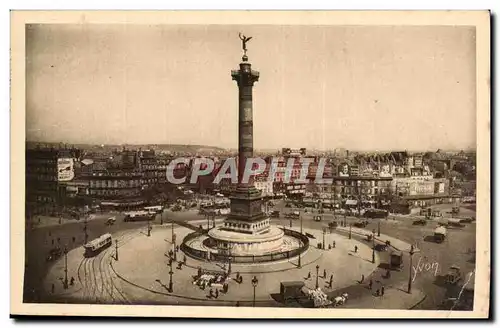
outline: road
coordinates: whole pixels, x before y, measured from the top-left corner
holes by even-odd
[[[413,256],[413,267],[424,269],[412,278],[414,287],[423,290],[427,295],[426,300],[417,307],[421,309],[436,309],[445,297],[456,296],[457,289],[444,287],[436,283],[436,266],[439,268],[437,272],[438,276],[444,275],[451,265],[458,265],[464,273],[473,271],[475,266],[474,255],[471,251],[475,251],[475,223],[469,224],[464,228],[449,230],[449,236],[443,244],[436,244],[425,237],[432,235],[436,223],[432,222],[426,227],[412,225],[413,219],[409,217],[397,217],[389,220],[380,220],[381,232],[411,243],[416,244],[421,251]],[[51,264],[45,260],[50,249],[58,245],[70,249],[81,246],[84,241],[83,220],[54,226],[42,227],[32,230],[27,230],[26,235],[25,302],[38,301],[41,295],[38,288]],[[123,215],[109,214],[117,217],[116,223],[110,227],[105,224],[107,218],[89,220],[87,224],[88,241],[108,232],[112,234],[124,230],[141,228],[146,229],[147,222],[123,222]],[[163,216],[164,222],[168,220],[181,221],[200,220],[200,224],[206,226],[206,220],[195,211],[170,212],[166,211]],[[303,214],[303,226],[304,230],[321,228],[333,219],[332,212],[327,212],[323,217],[323,221],[317,222],[313,220],[313,216],[318,214],[307,213]],[[408,281],[409,273],[409,256],[405,255],[405,268],[400,272],[394,272],[390,282],[404,284]],[[279,219],[272,219],[274,224],[289,226],[291,220],[285,219],[283,214]],[[291,211],[296,209],[284,208],[284,202],[278,202],[274,208],[283,212]],[[378,220],[370,220],[370,224],[365,228],[369,230],[377,230]],[[356,290],[350,291],[355,294],[370,293],[364,288],[354,286]],[[380,276],[386,270],[378,270],[373,279],[383,280]],[[347,224],[357,222],[358,218],[348,217]],[[162,216],[158,215],[153,223],[159,224]],[[388,255],[381,254],[382,261],[388,261]],[[300,224],[298,220],[293,220],[292,224],[296,226]],[[447,210],[448,205],[439,205],[443,209]],[[468,215],[474,212],[464,210]],[[339,214],[338,220],[344,219]],[[430,267],[434,269],[425,270]]]
[[[448,229],[448,236],[444,243],[438,244],[432,241],[433,230],[437,227],[437,222],[430,222],[425,226],[413,226],[414,217],[395,217],[388,220],[380,220],[381,233],[386,234],[416,245],[420,252],[413,255],[413,266],[418,273],[412,273],[412,288],[417,288],[424,291],[427,295],[426,299],[415,308],[425,310],[437,309],[445,298],[458,296],[460,286],[446,286],[441,283],[441,276],[446,274],[450,266],[455,265],[460,267],[465,281],[469,272],[473,272],[475,268],[476,223],[466,224],[465,228]],[[301,210],[304,229],[316,229],[326,226],[328,222],[334,220],[331,211],[324,214],[322,222],[317,222],[312,219],[318,213],[305,213]],[[391,279],[391,284],[402,285],[406,288],[409,277],[409,257],[406,253],[404,259],[405,266],[401,272],[393,272]],[[354,296],[359,296],[363,293],[370,293],[370,291],[362,286],[354,286],[348,292]],[[368,219],[369,223],[365,229],[369,231],[378,229],[378,219]],[[461,207],[461,215],[475,217],[475,212],[467,207]],[[452,205],[448,204],[432,206],[444,212],[451,211]],[[275,207],[279,211],[290,212],[298,209],[284,208],[284,204],[280,201]],[[382,275],[387,271],[380,269],[374,275],[373,280],[385,281]],[[290,219],[284,219],[282,214],[282,218],[273,220],[279,225],[289,225]],[[348,216],[347,224],[354,223],[360,219]],[[388,262],[388,255],[381,254],[381,260]],[[296,227],[300,224],[299,220],[292,220],[292,224]],[[474,279],[470,279],[469,285],[474,285]],[[343,220],[343,216],[339,215],[337,220]]]

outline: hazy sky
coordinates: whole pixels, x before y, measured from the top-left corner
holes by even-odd
[[[260,80],[254,86],[254,147],[259,148],[301,147],[321,149],[345,148],[364,150],[384,150],[393,149],[424,150],[476,147],[475,32],[473,27],[254,26],[194,25],[175,26],[119,25],[33,25],[26,28],[26,74],[27,140],[75,143],[154,143],[199,144],[237,148],[238,91],[236,83],[231,80],[230,70],[237,69],[242,55],[238,31],[254,38],[248,44],[248,55],[253,69],[260,71]]]

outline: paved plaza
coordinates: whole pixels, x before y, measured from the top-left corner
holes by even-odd
[[[273,294],[279,294],[280,281],[304,281],[306,287],[312,289],[316,287],[316,266],[319,266],[318,284],[326,293],[355,284],[363,275],[368,277],[378,264],[378,255],[375,264],[371,262],[372,250],[355,239],[333,233],[325,234],[325,244],[332,244],[335,240],[335,248],[323,250],[316,248],[313,238],[309,248],[301,257],[301,267],[298,269],[298,258],[263,264],[232,264],[229,287],[227,294],[220,293],[217,299],[208,297],[209,289],[202,290],[199,286],[193,284],[193,276],[197,275],[198,266],[205,270],[222,272],[227,269],[227,264],[200,261],[187,257],[186,265],[178,268],[178,263],[174,261],[172,278],[174,287],[172,292],[168,291],[169,273],[168,259],[165,254],[172,248],[171,228],[169,224],[153,226],[150,238],[144,229],[124,232],[114,237],[118,240],[118,262],[115,258],[115,243],[96,257],[84,260],[82,247],[73,250],[67,255],[68,279],[74,278],[74,284],[67,289],[63,289],[64,273],[64,257],[52,267],[45,281],[44,287],[47,293],[52,293],[52,284],[54,284],[54,297],[67,298],[73,301],[95,301],[101,303],[180,303],[187,299],[198,302],[221,303],[251,302],[253,298],[253,289],[251,280],[255,275],[259,281],[255,290],[257,303],[273,302]],[[175,233],[178,241],[192,231],[183,227],[175,226]],[[240,284],[234,279],[238,271],[243,278]],[[177,260],[183,260],[185,255],[180,250],[177,254]],[[318,242],[322,242],[322,232],[317,232]],[[329,286],[330,275],[333,275],[333,285]],[[358,250],[354,251],[356,245]]]

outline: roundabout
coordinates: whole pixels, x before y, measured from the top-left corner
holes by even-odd
[[[71,303],[132,304],[160,304],[250,306],[255,301],[256,306],[280,306],[276,297],[280,292],[280,283],[288,281],[302,281],[307,289],[321,288],[325,293],[334,294],[336,290],[357,284],[362,275],[368,277],[377,267],[379,263],[378,253],[372,264],[372,249],[355,238],[350,239],[343,234],[332,232],[323,236],[323,231],[310,229],[306,231],[312,243],[294,245],[290,251],[284,245],[279,254],[290,254],[300,248],[300,261],[298,254],[262,262],[253,260],[245,263],[224,261],[225,257],[218,261],[216,259],[194,258],[182,250],[188,249],[180,245],[170,264],[169,252],[178,248],[172,242],[172,224],[154,225],[150,237],[143,229],[127,231],[112,237],[118,241],[92,259],[83,259],[83,248],[75,249],[68,253],[68,276],[75,277],[75,282],[68,290],[57,288],[51,297]],[[189,248],[203,250],[203,239],[210,237],[175,224],[174,232],[177,240],[188,240]],[[208,287],[202,288],[195,282],[200,273],[225,276],[227,288]],[[64,278],[64,259],[60,259],[51,269],[45,280],[45,290],[51,295],[51,284]],[[301,234],[293,229],[284,229],[283,245],[287,244],[287,236]],[[314,245],[325,237],[325,245],[336,244],[334,248],[319,249]],[[253,277],[259,282],[254,288]],[[209,292],[218,290],[217,297]],[[197,238],[192,238],[193,234],[198,234]]]

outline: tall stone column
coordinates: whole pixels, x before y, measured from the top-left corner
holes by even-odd
[[[239,116],[238,150],[238,181],[239,185],[244,184],[242,180],[247,159],[253,157],[253,84],[258,81],[260,73],[251,69],[251,64],[247,62],[248,58],[244,56],[239,70],[231,71],[232,79],[237,82],[239,90]],[[247,185],[251,186],[253,179],[251,179]]]

